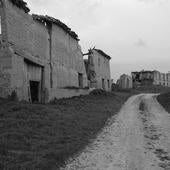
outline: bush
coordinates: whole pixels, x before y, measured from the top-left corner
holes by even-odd
[[[11,95],[8,95],[8,99],[12,101],[18,101],[18,97],[16,91],[12,91]]]
[[[91,90],[90,95],[103,95],[109,93],[101,89],[96,89],[92,91]]]

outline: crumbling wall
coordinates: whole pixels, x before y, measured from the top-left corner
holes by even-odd
[[[4,62],[9,62],[10,66],[10,69],[8,66],[8,72],[10,75],[10,81],[9,86],[10,90],[16,90],[19,98],[19,99],[28,100],[28,83],[26,77],[26,71],[24,67],[24,59],[43,65],[44,70],[43,79],[44,86],[43,93],[46,102],[55,96],[60,93],[55,90],[70,86],[74,86],[78,87],[78,73],[83,73],[83,87],[87,87],[87,78],[81,50],[78,44],[78,38],[76,34],[72,31],[67,32],[63,28],[59,26],[54,23],[38,21],[17,5],[9,0],[4,0],[4,4],[3,8],[5,12],[4,23],[4,33],[6,30],[6,37],[7,43],[5,47],[10,53],[9,61],[7,57],[4,58]],[[0,60],[5,56],[0,54]],[[64,93],[69,95],[68,92]]]
[[[31,15],[27,14],[24,10],[20,8],[9,0],[5,0],[4,3],[3,8],[5,12],[5,17],[6,29],[4,29],[6,32],[8,44],[8,51],[10,51],[11,55],[11,66],[10,73],[11,77],[10,86],[11,89],[16,91],[19,98],[20,99],[24,100],[28,100],[28,83],[26,79],[26,75],[24,67],[24,58],[26,58],[33,62],[38,61],[44,64],[45,68],[46,81],[44,83],[46,87],[46,89],[50,90],[49,83],[49,71],[48,67],[49,63],[49,35],[48,30],[45,26],[38,22],[33,20]]]
[[[41,24],[33,20],[31,15],[27,14],[22,10],[13,4],[8,0],[5,1],[6,20],[7,26],[8,40],[11,45],[15,45],[16,47],[20,49],[28,52],[34,56],[37,57],[44,59],[48,59],[49,57],[49,40],[48,30]]]
[[[129,89],[133,87],[132,82],[132,77],[125,74],[123,74],[122,76],[121,74],[119,81],[117,82],[120,89]]]
[[[81,50],[78,44],[78,41],[74,39],[67,33],[61,28],[55,25],[53,25],[52,30],[52,53],[53,73],[53,81],[54,89],[59,88],[67,87],[71,86],[78,87],[78,73],[82,73],[84,79],[83,84],[85,88],[87,85],[87,78],[84,64],[83,57]]]
[[[0,96],[3,97],[8,97],[6,96],[10,95],[11,90],[10,87],[10,82],[11,76],[9,72],[7,71],[9,70],[3,70],[1,67],[0,70]]]

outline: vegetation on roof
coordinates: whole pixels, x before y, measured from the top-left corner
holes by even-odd
[[[27,7],[27,3],[25,1],[21,0],[10,0],[11,2],[19,8],[24,10],[25,13],[29,13],[30,11],[31,10]]]
[[[78,35],[73,31],[65,24],[59,20],[52,17],[45,15],[47,16],[33,14],[32,17],[33,15],[33,19],[38,21],[42,23],[51,23],[55,24],[60,27],[66,32],[73,38],[78,41],[79,41]]]
[[[95,48],[94,50],[96,51],[110,60],[112,58],[104,52],[102,50],[98,49]]]
[[[153,73],[155,71],[143,70],[141,71],[137,71],[131,72],[135,74],[140,73]]]

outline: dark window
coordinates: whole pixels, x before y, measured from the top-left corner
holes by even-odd
[[[128,79],[127,78],[127,83],[126,88],[129,88],[130,84],[130,80]]]
[[[2,34],[2,26],[1,19],[1,15],[0,17],[0,34]]]
[[[102,81],[102,88],[105,89],[105,82],[103,78]]]
[[[81,73],[79,73],[78,76],[79,87],[82,88],[83,88],[83,74]]]
[[[100,58],[98,58],[98,66],[100,66]]]
[[[108,80],[108,89],[110,89],[110,80]]]

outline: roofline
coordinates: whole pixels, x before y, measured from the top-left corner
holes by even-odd
[[[27,6],[27,2],[26,2],[23,0],[9,0],[12,4],[23,10],[24,10],[25,13],[29,13],[30,11],[29,7]]]
[[[156,71],[133,71],[135,72],[130,72],[133,73],[154,73]]]
[[[59,20],[55,18],[51,17],[47,15],[43,16],[45,15],[42,15],[32,14],[33,19],[38,21],[42,23],[47,23],[47,24],[49,23],[54,24],[60,27],[61,28],[67,33],[74,39],[77,41],[81,40],[79,39],[77,34],[73,31],[65,24]]]
[[[106,58],[110,60],[112,58],[104,52],[102,50],[98,49],[95,48],[94,50],[96,51]]]

